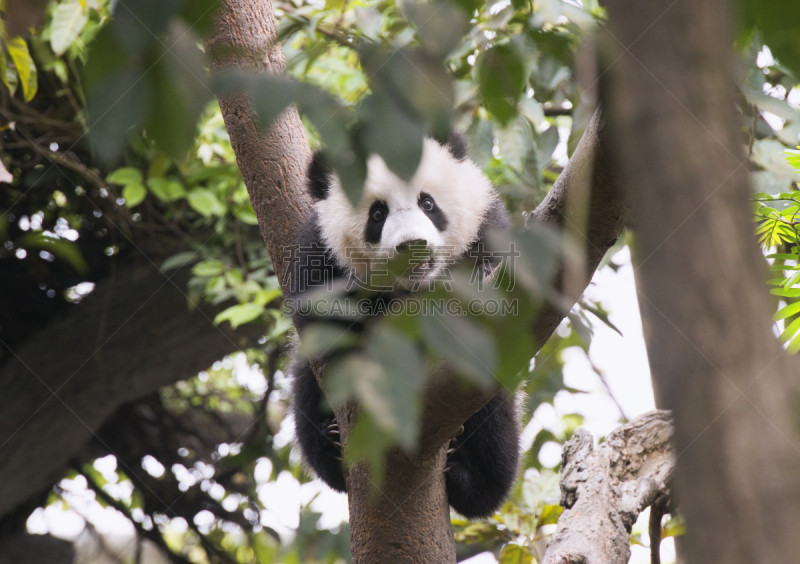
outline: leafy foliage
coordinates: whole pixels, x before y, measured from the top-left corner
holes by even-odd
[[[202,301],[225,307],[213,321],[235,329],[249,323],[263,328],[262,342],[192,378],[125,408],[98,433],[117,464],[112,471],[90,450],[52,491],[47,507],[80,507],[69,489],[82,480],[95,501],[126,516],[138,531],[172,557],[201,562],[337,562],[349,559],[346,525],[325,526],[311,499],[288,532],[275,525],[269,492],[289,484],[310,485],[287,435],[286,351],[292,324],[282,311],[279,286],[212,93],[246,88],[265,128],[290,102],[299,106],[311,143],[325,145],[353,200],[360,194],[368,151],[379,153],[399,176],[407,178],[416,169],[423,134],[443,135],[451,126],[468,133],[475,158],[500,191],[518,227],[551,186],[591,114],[573,71],[573,54],[604,12],[593,0],[581,7],[561,1],[396,3],[391,0],[316,3],[282,2],[275,4],[289,77],[269,77],[232,73],[209,78],[198,43],[210,24],[215,2],[134,0],[112,4],[99,0],[59,0],[48,5],[42,25],[28,37],[3,38],[3,163],[12,178],[0,191],[0,281],[3,293],[29,296],[24,304],[38,316],[7,314],[0,321],[0,335],[8,344],[22,342],[61,309],[77,306],[94,284],[134,262],[157,265],[169,277],[181,269],[192,269],[186,292],[190,308]],[[470,385],[501,384],[525,390],[524,422],[560,392],[578,392],[563,385],[564,350],[588,347],[593,319],[607,322],[598,303],[576,308],[561,333],[548,342],[534,361],[528,327],[550,286],[559,238],[540,229],[493,240],[499,250],[515,244],[521,260],[502,267],[489,294],[518,304],[504,315],[388,316],[358,344],[347,358],[348,378],[331,376],[335,398],[358,398],[364,413],[349,443],[348,457],[370,460],[378,474],[383,451],[393,445],[414,448],[425,365],[443,359],[450,361]],[[460,553],[489,548],[511,563],[539,559],[557,513],[554,473],[543,469],[538,454],[544,443],[566,441],[582,419],[572,414],[563,417],[560,431],[539,429],[524,456],[524,474],[510,502],[487,523],[466,523],[454,516]],[[431,294],[465,304],[474,297],[468,272],[455,271],[452,293]],[[330,335],[318,334],[319,343],[304,339],[303,347],[328,346]],[[25,319],[24,328],[5,319]]]

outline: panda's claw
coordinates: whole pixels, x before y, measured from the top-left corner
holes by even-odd
[[[456,437],[457,437],[463,434],[465,429],[464,430],[464,425],[461,425],[458,432],[455,436]]]
[[[338,432],[338,422],[335,421],[328,425],[327,429],[330,430],[337,430]]]
[[[338,447],[341,447],[342,446],[341,442],[335,441],[333,441],[333,444]]]
[[[447,451],[447,455],[449,455],[453,453],[457,449],[453,448],[449,448]]]

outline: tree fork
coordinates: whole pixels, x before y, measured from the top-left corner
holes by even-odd
[[[377,497],[372,495],[373,487],[366,466],[357,464],[347,471],[353,562],[413,562],[440,563],[455,561],[455,546],[450,524],[443,472],[447,442],[465,421],[493,396],[493,392],[464,391],[455,377],[443,370],[433,373],[427,385],[420,448],[414,456],[395,451],[388,456],[386,478]],[[257,130],[249,98],[243,93],[234,93],[220,99],[223,117],[268,249],[284,291],[288,288],[287,265],[280,250],[295,242],[294,231],[310,208],[310,199],[304,188],[305,166],[311,154],[295,107],[288,109],[265,134]],[[560,276],[564,299],[559,304],[548,307],[532,329],[541,347],[588,284],[602,256],[619,237],[627,212],[609,166],[603,144],[603,124],[599,112],[593,119],[567,167],[544,202],[531,214],[535,219],[563,225],[571,219],[568,202],[584,196],[588,225],[581,231],[586,238],[586,262],[580,276],[570,278],[569,274]],[[271,3],[267,0],[227,0],[217,19],[217,29],[205,44],[212,57],[212,71],[233,66],[263,72],[285,72],[285,65],[280,46],[274,44],[277,30]],[[345,439],[357,413],[353,406],[343,406],[335,410]]]

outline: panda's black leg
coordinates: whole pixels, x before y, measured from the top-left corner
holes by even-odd
[[[309,363],[305,362],[293,368],[294,377],[292,390],[294,415],[297,438],[306,461],[318,476],[334,490],[345,492],[346,488],[341,463],[341,446],[338,423],[330,409],[326,410],[323,405],[324,397]]]
[[[446,482],[449,503],[456,511],[468,518],[478,518],[487,516],[497,509],[508,494],[516,478],[519,459],[519,434],[514,397],[500,391],[464,424],[464,432],[451,441],[448,451]]]

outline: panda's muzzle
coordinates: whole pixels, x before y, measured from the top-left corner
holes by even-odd
[[[425,248],[429,245],[425,239],[414,239],[412,240],[408,240],[401,243],[396,246],[396,251],[399,253],[406,253],[413,249],[411,247],[421,248]]]

